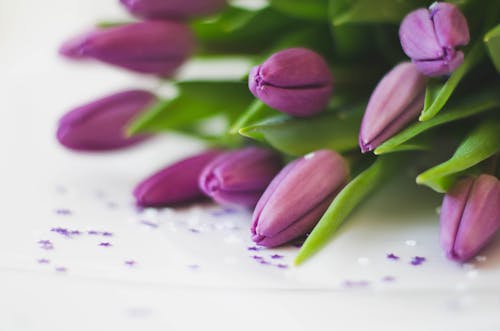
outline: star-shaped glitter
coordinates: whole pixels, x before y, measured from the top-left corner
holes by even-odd
[[[399,260],[400,258],[400,257],[392,253],[388,253],[390,254],[386,254],[387,259],[394,260]]]

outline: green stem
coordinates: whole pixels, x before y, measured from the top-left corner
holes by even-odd
[[[244,127],[253,119],[265,109],[268,107],[263,103],[263,102],[258,99],[255,99],[255,100],[248,109],[248,110],[241,115],[235,122],[232,126],[229,131],[230,134],[238,134],[239,130]]]

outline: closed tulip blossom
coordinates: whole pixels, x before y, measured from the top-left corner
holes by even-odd
[[[252,240],[258,244],[268,247],[273,247],[281,245],[304,235],[313,228],[327,209],[334,198],[347,181],[349,170],[347,163],[338,153],[328,150],[320,150],[298,159],[287,165],[273,180],[260,199],[254,211],[251,230],[252,234]]]
[[[138,90],[129,90],[123,92],[117,93],[78,107],[64,115],[59,122],[56,136],[59,142],[64,146],[70,149],[84,151],[100,151],[117,149],[130,146],[143,140],[148,136],[143,136],[126,137],[124,130],[127,124],[142,111],[152,104],[157,99],[154,95],[146,91]]]
[[[215,201],[223,205],[231,205],[253,208],[260,197],[275,175],[280,171],[282,163],[279,155],[270,150],[256,147],[249,147],[243,149],[225,153],[214,160],[205,167],[200,176],[199,183],[201,190]]]
[[[223,8],[226,3],[226,0],[120,0],[130,13],[138,17],[152,19],[187,19],[212,14]]]
[[[458,182],[454,186],[445,196],[441,209],[440,222],[440,238],[441,244],[447,255],[450,259],[462,262],[466,261],[475,256],[493,237],[500,227],[500,182],[496,177],[484,174],[478,177],[469,177]]]
[[[415,10],[405,17],[400,26],[399,34],[402,47],[404,51],[412,60],[420,72],[428,76],[439,76],[452,73],[457,67],[461,65],[464,59],[464,53],[456,47],[467,45],[470,39],[469,31],[467,21],[465,17],[455,5],[443,2],[436,2],[427,9],[423,8]]]
[[[263,63],[253,68],[249,76],[249,88],[253,95],[272,108],[293,116],[304,117],[313,115],[322,111],[328,104],[332,91],[333,81],[331,73],[325,60],[318,54],[311,50],[303,48],[291,48],[275,53]]]
[[[399,64],[383,77],[375,89],[370,98],[361,124],[359,136],[359,145],[363,153],[373,150],[386,140],[396,133],[412,120],[417,117],[423,108],[425,96],[426,82],[426,78],[417,69],[415,65],[409,62],[405,62]]]
[[[192,53],[194,49],[194,40],[192,34],[187,26],[181,23],[168,21],[146,21],[102,29],[97,29],[68,41],[60,49],[60,54],[73,59],[92,59],[137,72],[162,76],[172,76],[175,71]]]
[[[136,199],[137,205],[145,207],[157,207],[174,205],[194,201],[204,197],[203,192],[199,189],[198,180],[200,175],[205,166],[223,152],[216,150],[211,150],[185,159],[175,163],[161,170],[144,180],[134,188],[133,194]]]

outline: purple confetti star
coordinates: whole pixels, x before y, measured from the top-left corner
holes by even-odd
[[[188,230],[192,233],[193,233],[197,234],[200,233],[200,230],[192,228],[191,228]]]
[[[67,272],[67,268],[65,267],[56,267],[55,270],[56,272],[63,273]]]
[[[382,281],[385,282],[394,282],[396,280],[395,277],[391,276],[386,276],[382,278]]]
[[[90,235],[98,235],[99,233],[98,231],[94,230],[91,230],[87,231],[87,234]]]
[[[132,260],[127,260],[123,262],[125,263],[124,264],[127,266],[132,267],[136,265],[137,264],[136,261]]]
[[[264,258],[262,256],[254,255],[251,257],[255,260],[261,260]]]
[[[288,265],[287,264],[283,264],[279,263],[281,264],[277,264],[276,267],[282,269],[287,269],[288,267]]]
[[[271,255],[271,259],[282,259],[285,257],[282,255],[276,254],[272,254],[274,255]]]
[[[54,249],[54,247],[53,243],[49,240],[41,240],[37,243],[41,246],[39,247],[46,250],[50,250]]]
[[[349,288],[364,287],[368,287],[370,284],[371,283],[365,280],[356,281],[348,280],[343,283],[344,286]]]
[[[418,266],[422,264],[426,261],[426,259],[425,257],[415,256],[415,258],[414,256],[410,262],[410,264],[414,266]]]
[[[265,260],[259,260],[259,263],[263,265],[270,265],[271,263]]]
[[[387,259],[388,259],[396,261],[400,259],[400,257],[392,253],[388,253],[390,254],[386,254]]]
[[[103,242],[99,243],[99,246],[106,247],[111,247],[112,245],[111,243],[107,242]]]
[[[147,220],[141,220],[140,223],[149,227],[154,228],[158,228],[158,224]]]
[[[50,262],[50,260],[43,258],[39,259],[36,261],[40,264],[49,264]]]
[[[67,216],[72,214],[72,211],[68,209],[62,208],[58,209],[56,209],[55,212],[57,215]]]
[[[109,237],[113,236],[113,233],[105,231],[100,234],[105,237]]]
[[[256,246],[251,246],[246,248],[248,249],[246,250],[251,251],[259,251],[262,249]]]

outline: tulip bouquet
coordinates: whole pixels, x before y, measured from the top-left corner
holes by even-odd
[[[153,134],[175,131],[206,141],[209,150],[164,168],[138,184],[133,193],[138,206],[161,207],[196,201],[205,195],[220,204],[253,209],[251,237],[259,245],[273,248],[309,234],[295,261],[300,263],[318,251],[348,217],[351,211],[395,174],[409,168],[420,172],[415,181],[445,195],[440,214],[440,234],[442,246],[450,260],[465,261],[472,257],[493,238],[500,226],[500,183],[499,179],[500,125],[500,2],[464,0],[441,2],[385,0],[269,0],[261,6],[251,8],[221,0],[121,0],[122,5],[140,21],[105,23],[61,45],[60,54],[72,60],[94,60],[135,72],[155,76],[176,88],[176,97],[165,99],[143,90],[129,90],[105,97],[72,110],[60,120],[57,135],[59,142],[68,148],[81,151],[101,151],[122,148],[144,141]],[[175,81],[175,71],[191,56],[226,58],[235,55],[244,57],[255,66],[241,80]],[[225,124],[216,134],[207,134],[206,125],[213,118],[223,118]]]

